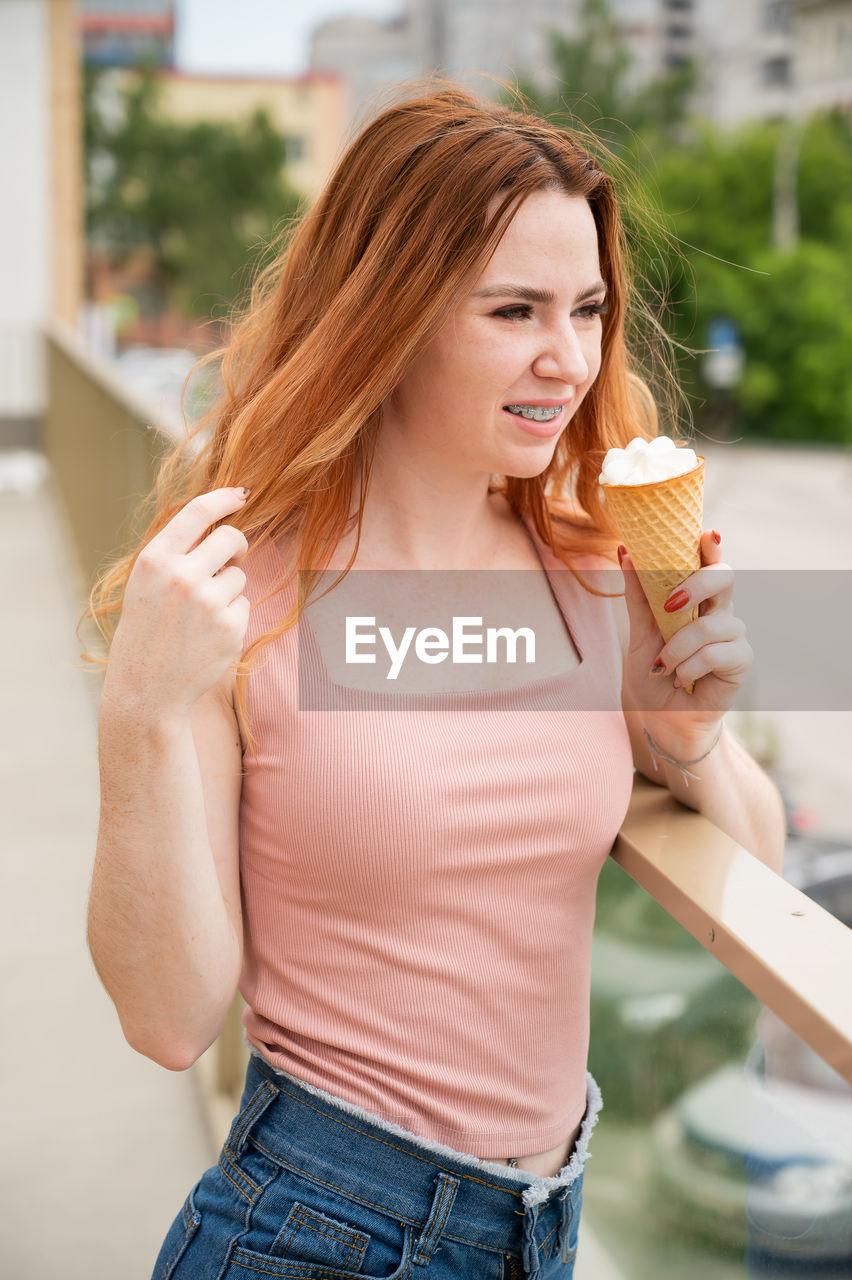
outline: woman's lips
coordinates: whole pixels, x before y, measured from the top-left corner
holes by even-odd
[[[558,434],[563,428],[565,416],[565,406],[562,406],[555,418],[545,422],[539,422],[511,413],[505,409],[501,410],[510,421],[526,433],[540,439],[548,439]]]

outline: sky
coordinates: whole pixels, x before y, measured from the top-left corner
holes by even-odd
[[[310,32],[313,27],[331,18],[352,15],[386,18],[402,12],[405,0],[177,0],[176,63],[181,70],[197,73],[221,72],[293,76],[307,70]]]

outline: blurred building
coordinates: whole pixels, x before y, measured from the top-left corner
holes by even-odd
[[[849,104],[852,73],[852,0],[610,0],[614,23],[633,56],[630,78],[636,88],[665,72],[695,61],[699,72],[694,108],[723,126],[734,126],[750,119],[783,118],[793,113]],[[385,21],[355,16],[322,23],[313,33],[311,67],[339,73],[348,86],[346,114],[351,122],[371,99],[378,106],[381,87],[437,71],[495,94],[500,81],[529,76],[543,91],[556,86],[547,37],[552,30],[572,39],[578,32],[583,0],[402,0],[399,16]]]
[[[313,31],[311,62],[313,69],[339,72],[348,87],[347,114],[353,120],[363,105],[385,85],[424,76],[436,70],[490,94],[498,92],[501,81],[512,81],[519,75],[531,78],[542,91],[558,87],[549,51],[549,34],[555,31],[570,39],[577,34],[582,0],[405,0],[398,17],[383,21],[357,15],[324,22]],[[692,0],[610,0],[615,24],[634,54],[633,78],[638,84],[683,61],[693,52]]]
[[[311,72],[297,78],[275,78],[259,76],[184,73],[167,67],[157,71],[160,94],[158,108],[166,116],[183,123],[210,121],[232,124],[264,109],[281,137],[287,179],[292,187],[311,198],[317,194],[338,155],[345,125],[345,88],[340,77],[332,73]],[[94,92],[95,108],[104,120],[119,120],[123,111],[123,90],[139,73],[131,66],[100,67]]]
[[[311,70],[336,73],[344,86],[344,111],[348,123],[356,117],[362,105],[384,85],[398,83],[423,74],[435,41],[421,11],[410,6],[405,15],[386,21],[357,16],[345,17],[320,24],[313,32],[311,48]]]
[[[5,182],[0,211],[0,445],[38,444],[44,405],[43,332],[54,315],[75,324],[82,290],[82,169],[76,17],[72,0],[2,0],[0,7],[0,168]]]
[[[317,194],[333,165],[340,147],[344,128],[344,88],[339,75],[315,72],[293,79],[193,75],[167,71],[160,76],[162,110],[171,117],[182,122],[213,120],[229,123],[248,116],[259,109],[265,109],[285,143],[286,174],[291,185],[311,198]]]
[[[838,108],[852,115],[852,0],[795,0],[793,8],[795,58],[795,96],[797,112],[802,115],[830,108]]]
[[[632,77],[636,84],[644,84],[667,71],[681,67],[695,56],[695,17],[693,0],[620,0],[616,9],[620,33],[627,44],[634,62]]]
[[[696,15],[696,40],[701,70],[701,81],[695,104],[698,111],[723,126],[735,126],[751,119],[786,118],[792,111],[795,46],[791,0],[698,0]]]
[[[852,0],[700,0],[696,12],[696,46],[700,52],[703,83],[696,106],[721,125],[736,125],[751,119],[783,119],[833,109],[852,111]]]
[[[162,67],[174,66],[175,7],[174,0],[79,0],[78,8],[84,60],[88,65],[109,66],[132,66],[144,61]]]

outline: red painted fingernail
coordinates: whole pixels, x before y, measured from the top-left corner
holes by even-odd
[[[721,542],[721,535],[716,531],[712,529],[712,536],[714,541],[718,546]]]
[[[626,553],[626,547],[620,544],[617,549],[618,560],[620,565],[622,564],[623,558]]]
[[[650,670],[650,675],[658,675],[664,673],[666,669],[665,665],[658,656]]]
[[[689,593],[681,589],[674,593],[664,604],[664,609],[668,612],[672,612],[677,611],[684,607],[689,601]]]

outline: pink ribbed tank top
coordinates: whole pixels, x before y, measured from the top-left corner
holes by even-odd
[[[333,709],[303,711],[306,680],[328,696],[329,679],[316,643],[304,645],[305,627],[295,628],[264,649],[248,683],[254,752],[246,751],[240,818],[240,850],[245,929],[244,965],[240,982],[247,1039],[277,1067],[425,1138],[484,1158],[551,1149],[576,1127],[585,1109],[591,941],[597,877],[626,813],[633,777],[632,755],[620,703],[621,653],[610,602],[586,591],[529,529],[581,659],[574,671],[512,689],[409,696],[392,713],[374,695],[334,687]],[[246,562],[248,598],[258,602],[283,575],[278,550],[267,541]],[[275,624],[294,598],[289,588],[253,608],[247,643]],[[612,567],[600,558],[574,559],[578,570]]]

